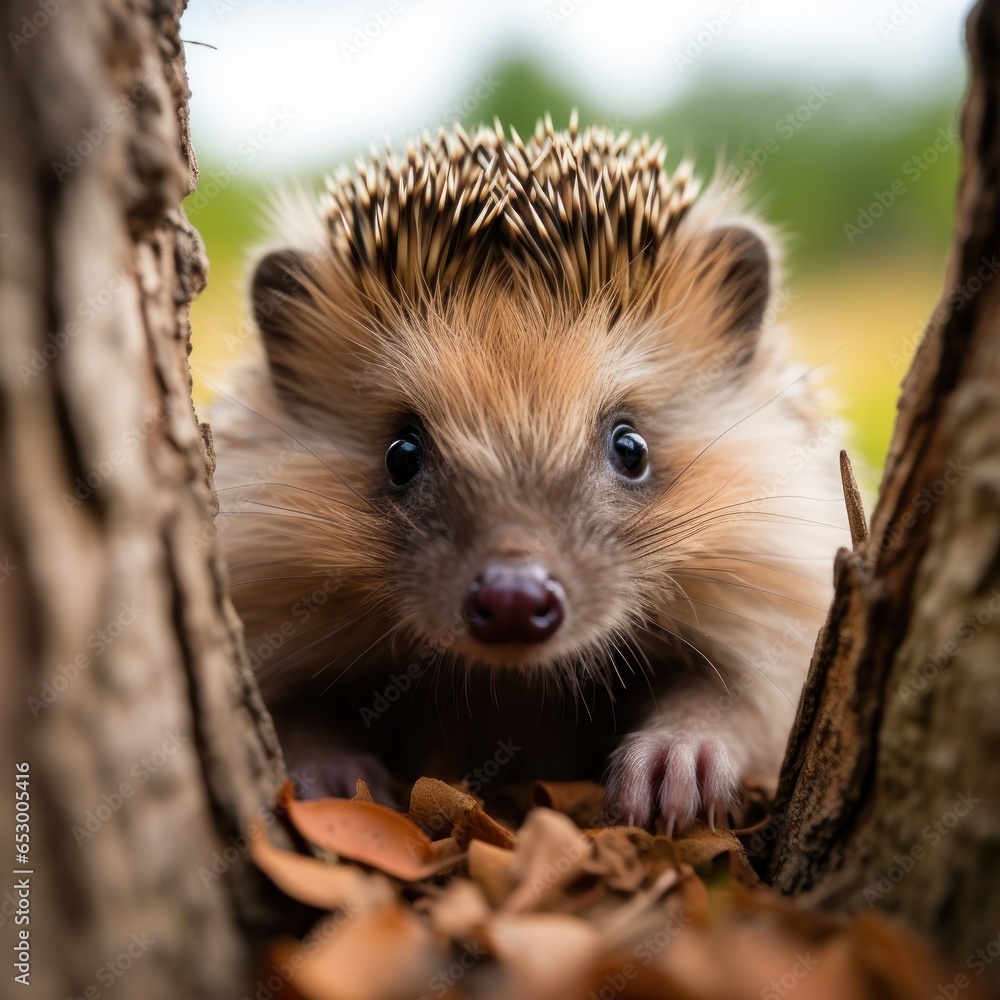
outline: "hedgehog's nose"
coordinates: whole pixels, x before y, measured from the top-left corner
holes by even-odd
[[[564,617],[565,593],[562,585],[540,564],[522,564],[490,559],[480,575],[470,586],[464,608],[471,634],[479,641],[490,644],[539,642],[551,636],[558,628]]]

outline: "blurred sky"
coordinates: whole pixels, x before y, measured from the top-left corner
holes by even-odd
[[[639,115],[697,87],[707,78],[753,83],[867,81],[901,98],[926,99],[927,94],[950,89],[963,74],[961,28],[970,5],[966,0],[744,0],[673,2],[650,0],[507,0],[501,4],[450,0],[343,0],[192,0],[181,25],[184,39],[217,45],[217,51],[196,45],[187,46],[194,138],[201,157],[226,160],[282,110],[288,119],[279,141],[268,144],[245,165],[248,172],[283,172],[300,165],[322,165],[330,152],[362,148],[389,135],[397,142],[421,126],[437,127],[477,77],[514,54],[534,59],[590,100]]]

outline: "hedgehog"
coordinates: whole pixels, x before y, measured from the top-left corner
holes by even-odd
[[[832,557],[846,535],[837,479],[837,425],[772,314],[780,267],[774,234],[745,207],[743,191],[718,175],[703,191],[688,160],[668,171],[665,144],[596,125],[581,130],[575,113],[563,131],[547,115],[525,142],[513,128],[443,129],[335,172],[322,195],[285,195],[273,210],[277,235],[256,260],[249,293],[260,343],[213,405],[220,535],[252,665],[276,722],[288,765],[306,794],[351,795],[359,777],[385,802],[423,773],[482,788],[532,779],[604,781],[606,821],[681,831],[699,820],[714,825],[738,820],[741,784],[775,782],[815,639],[832,593]]]

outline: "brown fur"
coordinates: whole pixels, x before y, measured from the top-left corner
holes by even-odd
[[[724,808],[737,775],[775,775],[812,644],[830,595],[830,560],[842,537],[833,436],[803,374],[787,361],[783,337],[762,312],[774,283],[774,253],[764,229],[735,211],[718,189],[693,202],[694,184],[666,177],[659,148],[542,129],[527,146],[487,131],[408,159],[370,167],[362,181],[339,178],[326,212],[298,211],[283,253],[257,275],[255,302],[270,365],[251,364],[211,415],[219,454],[220,530],[233,570],[234,594],[267,697],[278,703],[311,683],[323,690],[367,670],[370,684],[418,658],[508,685],[545,679],[579,701],[594,683],[618,698],[625,687],[646,700],[640,734],[677,734],[693,741],[691,774],[714,771],[698,754],[707,737],[723,737],[720,790],[694,789],[694,809]],[[566,620],[551,640],[526,647],[484,646],[470,637],[461,625],[462,596],[485,558],[499,553],[538,558],[566,585]],[[394,435],[418,419],[429,443],[425,471],[405,494],[387,491],[382,458]],[[627,484],[607,472],[607,434],[622,419],[638,428],[650,447],[650,477]],[[488,188],[475,236],[433,260],[419,243]],[[666,782],[680,759],[674,743],[663,743],[648,775],[626,748],[618,754],[612,777],[635,798],[646,779]],[[597,183],[594,213],[578,208],[561,228],[546,224],[543,201],[558,219],[562,193]],[[688,821],[693,813],[656,789],[664,812]],[[323,586],[322,607],[296,607]],[[445,203],[433,201],[435,176]]]

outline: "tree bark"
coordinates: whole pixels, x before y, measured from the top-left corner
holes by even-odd
[[[1000,281],[996,280],[1000,247],[1000,73],[1000,1],[982,0],[971,13],[967,30],[972,81],[961,119],[964,160],[954,240],[943,294],[904,384],[890,452],[867,540],[836,559],[836,596],[814,658],[783,770],[775,813],[780,828],[767,872],[773,885],[808,902],[857,909],[872,905],[900,914],[962,963],[1000,934],[1000,568]],[[1000,961],[976,973],[1000,988]]]
[[[11,0],[4,6],[0,66],[0,403],[0,644],[5,778],[0,793],[0,896],[5,982],[18,932],[29,931],[30,985],[38,997],[97,997],[116,984],[122,997],[238,997],[252,960],[252,929],[265,914],[265,893],[243,850],[249,821],[271,803],[283,769],[273,730],[245,661],[240,625],[229,602],[214,538],[210,435],[195,419],[190,394],[188,303],[204,284],[206,264],[200,241],[179,204],[197,181],[187,133],[187,86],[178,27],[180,0],[112,0],[83,4]],[[25,863],[14,859],[15,782],[29,793],[30,843]]]

